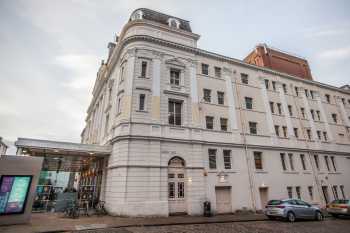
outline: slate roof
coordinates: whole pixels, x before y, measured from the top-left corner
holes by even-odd
[[[192,32],[189,21],[185,20],[175,17],[165,14],[152,10],[145,8],[138,8],[140,9],[136,9],[131,15],[135,12],[139,10],[141,10],[143,13],[143,17],[144,19],[152,21],[168,26],[168,19],[170,18],[174,18],[178,20],[179,20],[180,24],[179,28],[186,31],[191,32]],[[128,20],[131,21],[131,18]]]

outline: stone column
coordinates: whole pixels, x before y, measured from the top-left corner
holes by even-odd
[[[152,120],[157,123],[160,123],[160,91],[161,87],[160,85],[161,69],[161,65],[163,54],[158,52],[153,51],[154,56],[153,63],[152,69],[153,67],[152,87],[152,110],[151,108],[152,116]]]
[[[284,91],[282,85],[282,83],[278,82],[277,84],[276,82],[278,89],[280,98],[283,110],[285,117],[286,124],[288,133],[288,137],[291,139],[296,139],[295,135],[294,134],[293,127],[291,119],[291,117],[289,114],[288,105]],[[297,112],[295,108],[295,113]],[[296,105],[295,107],[297,107]]]
[[[127,51],[128,56],[127,59],[127,63],[125,66],[124,70],[125,74],[124,73],[125,90],[125,94],[123,97],[123,105],[122,103],[123,108],[122,111],[125,118],[129,118],[131,121],[132,105],[133,85],[135,64],[135,62],[137,49],[131,49]]]
[[[350,127],[350,122],[347,114],[343,103],[341,97],[338,96],[334,99],[336,99],[336,103],[338,107],[339,105],[341,115],[343,120],[343,124],[347,127]]]
[[[317,91],[315,94],[315,96],[318,106],[319,110],[321,114],[322,119],[324,123],[326,131],[327,131],[328,138],[329,138],[328,140],[332,142],[333,140],[333,135],[328,122],[328,119],[325,113],[321,99],[320,95]]]
[[[200,127],[200,121],[199,102],[198,92],[197,77],[196,72],[197,66],[197,62],[193,61],[190,61],[190,65],[188,69],[189,70],[190,84],[191,95],[192,105],[192,127]]]
[[[223,70],[223,76],[226,82],[226,88],[229,111],[229,119],[231,131],[236,132],[237,132],[238,128],[236,112],[236,105],[234,95],[234,86],[235,84],[232,79],[233,77],[233,73],[231,69],[224,67]]]
[[[265,108],[266,114],[267,123],[269,136],[271,137],[272,144],[276,144],[277,143],[277,139],[274,127],[271,110],[270,108],[269,101],[265,84],[264,78],[260,76],[259,79],[261,90],[261,92]]]
[[[317,134],[315,124],[311,114],[309,105],[307,97],[305,93],[305,89],[302,87],[300,87],[300,92],[299,92],[302,97],[305,108],[306,114],[308,118],[308,122],[309,121],[312,134],[312,138],[311,139],[319,143],[319,139],[317,138]]]

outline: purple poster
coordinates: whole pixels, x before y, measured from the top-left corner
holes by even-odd
[[[9,214],[23,213],[24,211],[29,189],[31,184],[32,176],[25,176],[21,175],[17,176],[12,176],[1,176],[0,183],[0,215]]]

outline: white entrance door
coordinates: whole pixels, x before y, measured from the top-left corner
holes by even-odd
[[[169,162],[168,175],[168,191],[169,209],[169,213],[172,214],[183,214],[187,212],[186,203],[186,191],[185,172],[184,161],[179,158],[174,158]]]
[[[218,214],[230,213],[232,212],[231,197],[231,187],[215,187],[216,199],[216,210]]]

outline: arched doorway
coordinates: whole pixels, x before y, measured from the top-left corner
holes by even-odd
[[[168,196],[169,210],[169,214],[183,214],[187,212],[186,201],[186,184],[185,180],[186,176],[185,169],[185,162],[182,158],[178,157],[174,157],[169,160],[168,167]]]

